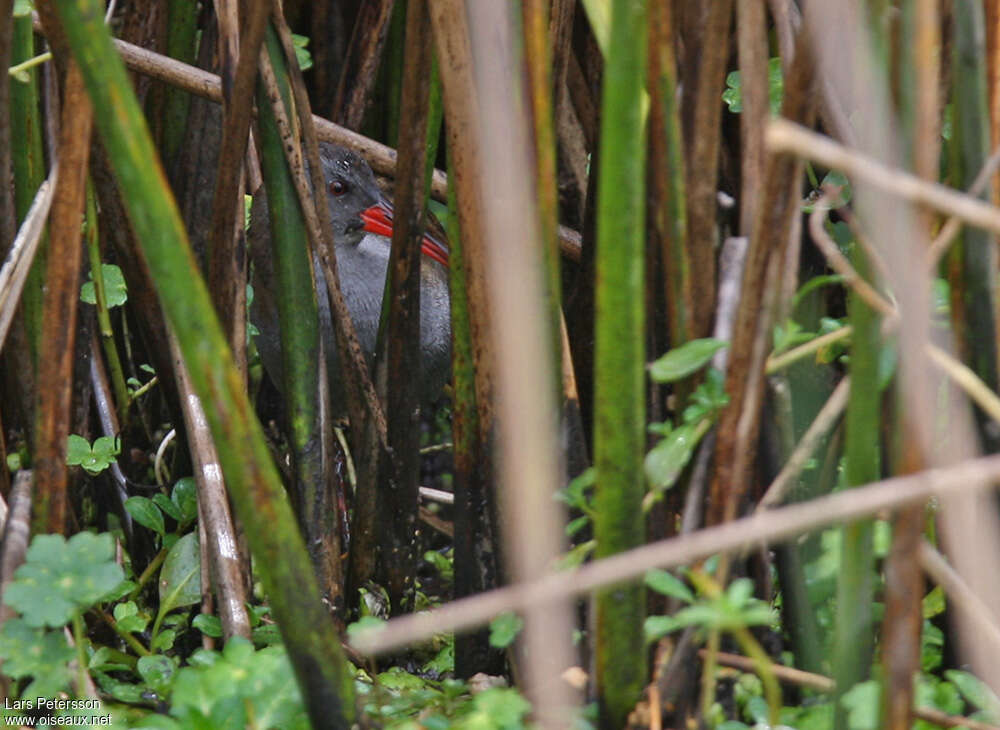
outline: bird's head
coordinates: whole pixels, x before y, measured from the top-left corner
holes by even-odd
[[[354,152],[339,146],[326,144],[320,149],[328,200],[335,236],[340,244],[357,245],[368,232],[391,238],[393,231],[393,208],[391,202],[382,193],[368,164]],[[423,255],[446,266],[448,262],[448,249],[433,236],[425,236],[422,246]]]

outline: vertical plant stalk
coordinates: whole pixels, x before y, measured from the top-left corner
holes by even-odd
[[[7,71],[11,64],[14,27],[12,19],[13,0],[0,0],[0,79],[0,258],[5,258],[15,236],[17,220],[15,212],[15,200],[11,184],[12,164],[11,91],[11,78]]]
[[[953,246],[948,259],[948,274],[952,297],[952,321],[963,357],[980,379],[995,391],[997,387],[997,298],[995,272],[998,265],[994,237],[983,230],[967,227],[962,230],[959,244]],[[984,61],[983,17],[981,4],[972,0],[960,0],[954,4],[954,56],[952,62],[952,80],[954,119],[950,159],[953,179],[958,187],[968,189],[989,156],[988,110]],[[987,427],[988,419],[976,408],[978,430],[988,452],[1000,448],[1000,441]],[[979,197],[990,200],[988,191]]]
[[[128,424],[129,395],[121,362],[114,339],[114,333],[112,328],[103,273],[98,234],[97,208],[92,187],[88,182],[86,193],[86,214],[85,237],[92,280],[94,287],[98,326],[102,347],[106,357],[116,404],[116,412],[120,426],[123,430]]]
[[[198,4],[197,0],[169,0],[168,7],[166,53],[169,57],[188,64],[193,63],[195,56]],[[168,167],[172,165],[183,142],[191,100],[191,95],[172,85],[168,85],[165,94],[162,146],[162,153]]]
[[[246,606],[249,597],[243,579],[236,535],[218,456],[201,401],[195,393],[175,336],[171,333],[169,337],[178,389],[180,393],[184,420],[194,472],[198,488],[199,528],[204,528],[204,533],[200,533],[200,543],[203,553],[207,553],[210,569],[208,573],[202,571],[203,586],[211,577],[217,599],[217,608],[225,641],[234,636],[251,639],[250,624]]]
[[[576,0],[550,0],[550,17],[548,25],[548,45],[551,49],[551,67],[552,105],[553,109],[558,109],[565,100],[567,71],[572,51],[572,34]]]
[[[597,206],[595,390],[594,446],[597,475],[594,499],[594,534],[597,541],[596,558],[606,557],[641,545],[645,532],[642,501],[644,494],[645,413],[644,232],[645,133],[640,103],[645,86],[647,32],[645,1],[617,0],[612,5],[610,40],[604,78]],[[641,583],[600,590],[596,596],[596,626],[595,649],[597,693],[602,722],[611,727],[623,727],[647,680],[645,649],[642,628],[645,612],[645,592]]]
[[[36,499],[33,523],[34,533],[61,533],[65,530],[67,503],[66,487],[67,483],[66,446],[69,433],[73,375],[73,359],[81,261],[81,226],[93,117],[80,69],[70,62],[66,78],[58,150],[59,170],[50,217],[50,249],[46,275],[46,294],[43,304],[43,334],[39,362],[38,400],[34,455]]]
[[[375,112],[381,117],[372,119],[369,128],[381,128],[384,139],[395,140],[399,135],[400,111],[402,100],[402,93],[406,15],[406,2],[394,3],[384,44],[384,56],[372,95],[381,101]]]
[[[269,67],[264,67],[258,92],[258,122],[260,155],[268,205],[281,341],[283,388],[286,397],[287,421],[292,447],[295,478],[294,493],[300,524],[321,589],[332,603],[341,594],[340,539],[332,543],[327,517],[326,482],[323,475],[322,442],[318,396],[320,384],[320,347],[318,305],[308,247],[303,244],[309,239],[301,205],[285,154],[285,144],[296,146],[300,140],[283,138],[276,112],[279,104],[287,120],[293,107],[283,52],[273,31],[268,31],[267,47],[263,53],[276,68],[273,78]],[[268,90],[272,79],[280,85],[277,90]],[[279,94],[277,100],[270,98],[273,93]],[[325,187],[319,193],[325,196]]]
[[[553,376],[559,378],[562,371],[560,363],[562,348],[560,323],[562,318],[559,252],[557,234],[559,207],[557,184],[556,145],[553,123],[553,79],[549,51],[549,0],[522,0],[525,54],[534,137],[534,153],[537,171],[534,187],[540,213],[542,253],[546,275],[546,302],[549,320],[551,350],[557,358]],[[558,379],[553,385],[558,393]]]
[[[326,283],[339,354],[346,358],[341,372],[345,381],[357,470],[358,496],[355,503],[354,524],[369,526],[355,531],[348,569],[348,597],[352,599],[359,594],[352,588],[359,584],[358,577],[370,577],[374,568],[374,550],[361,540],[374,540],[374,490],[376,485],[377,451],[385,448],[387,435],[386,417],[375,389],[339,284],[331,218],[326,198],[315,123],[302,74],[297,64],[290,31],[281,13],[275,12],[274,21],[285,56],[291,89],[309,171],[312,194],[307,193],[308,184],[292,151],[299,148],[285,147],[314,253],[318,252]],[[282,106],[274,106],[278,128],[287,127]],[[331,548],[335,536],[331,534]]]
[[[674,28],[670,0],[651,0],[649,8],[650,47],[649,51],[650,131],[650,194],[652,234],[659,243],[664,270],[664,295],[666,300],[670,342],[675,347],[691,339],[691,317],[695,305],[692,288],[691,262],[686,241],[687,221],[684,176],[683,144],[677,100],[677,78],[674,45]]]
[[[739,117],[741,144],[741,174],[740,229],[741,235],[749,237],[753,234],[752,227],[756,214],[758,198],[763,182],[765,154],[763,140],[764,127],[769,117],[769,92],[767,27],[764,0],[737,0],[737,37],[743,110]]]
[[[472,76],[469,30],[464,4],[458,0],[437,0],[429,7],[435,44],[440,64],[447,139],[452,176],[451,181],[457,192],[459,225],[466,254],[466,283],[468,296],[470,329],[473,345],[476,398],[481,443],[487,456],[486,446],[491,444],[494,418],[494,360],[492,339],[489,334],[491,327],[484,268],[483,201],[476,179],[476,171],[482,169],[480,159],[482,152],[474,142],[473,132],[479,125],[478,91]],[[492,473],[492,466],[485,466],[486,473]]]
[[[45,163],[42,151],[42,133],[38,102],[38,77],[36,69],[30,69],[27,81],[15,81],[10,90],[11,135],[18,143],[11,148],[17,222],[23,221],[45,176]],[[37,356],[40,339],[43,281],[46,258],[44,244],[42,250],[36,255],[22,300],[23,319],[30,350],[32,368],[29,374],[33,383],[37,365]],[[31,15],[13,18],[13,45],[12,62],[17,63],[34,57],[34,34]],[[33,386],[26,391],[33,393]]]
[[[700,43],[701,56],[698,71],[691,136],[686,142],[691,153],[687,161],[688,205],[688,243],[693,289],[699,293],[690,317],[693,337],[707,337],[711,330],[715,297],[716,264],[715,255],[718,234],[716,225],[718,164],[721,136],[720,122],[722,105],[718,102],[722,93],[729,48],[729,40],[733,0],[716,0],[709,5]]]
[[[554,370],[552,322],[545,301],[547,283],[543,261],[540,212],[531,188],[536,175],[528,95],[523,79],[524,67],[522,18],[517,5],[481,0],[468,4],[471,47],[492,49],[491,54],[475,54],[471,60],[481,113],[471,141],[482,149],[481,167],[474,169],[484,206],[482,247],[486,258],[480,263],[486,270],[486,303],[497,315],[490,321],[497,380],[497,453],[500,479],[499,500],[504,520],[505,554],[512,582],[525,582],[545,574],[564,548],[561,532],[564,519],[554,499],[559,480],[557,434],[558,412],[554,386],[560,374]],[[528,609],[524,616],[523,651],[529,660],[519,663],[525,689],[541,724],[564,724],[574,700],[568,686],[552,680],[575,662],[570,639],[573,623],[571,603],[562,599]]]
[[[339,82],[330,118],[339,124],[355,131],[360,129],[376,78],[386,40],[390,20],[393,14],[394,0],[377,0],[361,4],[344,59]]]
[[[223,22],[220,12],[220,29],[225,33],[219,38],[222,49],[223,128],[210,220],[208,276],[215,306],[224,327],[239,371],[246,376],[246,294],[247,272],[246,247],[243,228],[245,176],[243,161],[246,154],[259,54],[270,14],[271,3],[267,0],[256,0],[247,4],[246,28],[240,39],[237,28]],[[239,43],[238,57],[229,55],[237,39]]]
[[[441,79],[449,166],[449,188],[455,200],[461,250],[458,257],[449,260],[456,407],[454,428],[462,430],[461,439],[456,431],[456,470],[462,468],[463,478],[456,472],[456,590],[469,595],[498,585],[502,569],[493,454],[494,386],[493,342],[490,333],[490,308],[487,302],[484,265],[483,200],[476,178],[482,152],[472,136],[479,125],[478,93],[472,76],[471,53],[465,4],[459,0],[438,0],[429,7]],[[474,667],[503,667],[503,659],[490,649],[485,631],[462,638],[456,648],[456,670],[470,673]],[[460,544],[471,548],[467,554],[460,553]]]
[[[454,532],[454,594],[456,599],[488,591],[498,585],[497,540],[491,515],[495,512],[483,451],[485,445],[480,441],[476,401],[473,344],[471,333],[464,242],[458,231],[450,235],[449,268],[452,344],[452,428],[455,505]],[[479,672],[490,674],[503,673],[504,656],[490,645],[488,628],[474,631],[459,633],[455,638],[455,671],[457,677],[468,678]],[[449,213],[453,220],[458,216],[457,195],[453,184],[449,189]]]
[[[921,504],[901,510],[893,519],[892,543],[885,565],[885,614],[882,625],[882,657],[885,670],[885,725],[893,730],[905,730],[911,726],[914,701],[914,676],[920,670],[921,648],[923,576],[918,562],[912,558],[920,551],[925,523],[925,510]],[[933,183],[938,177],[940,144],[938,85],[941,44],[936,0],[919,0],[903,7],[902,27],[903,39],[895,62],[900,72],[900,115],[907,138],[913,172],[920,177]],[[893,446],[894,472],[901,474],[915,473],[927,468],[931,455],[923,453],[919,432],[914,430],[907,402],[901,396],[897,401],[896,430],[902,435]],[[929,247],[928,233],[933,228],[934,212],[926,208],[916,211],[921,220],[913,246]]]
[[[424,213],[429,186],[426,165],[428,114],[433,50],[426,0],[408,0],[407,6],[402,95],[392,243],[388,268],[388,318],[385,332],[383,365],[388,373],[420,373],[420,316],[421,242],[425,225]],[[420,458],[419,377],[396,377],[386,380],[386,412],[394,414],[387,424],[388,449],[380,461],[380,469],[388,478],[378,480],[378,507],[382,565],[393,613],[412,608],[417,563],[416,526]]]
[[[325,187],[319,155],[318,143],[308,98],[298,65],[291,60],[295,58],[290,36],[282,15],[275,13],[273,22],[282,29],[278,36],[286,60],[283,65],[288,74],[297,117],[287,116],[272,69],[264,64],[261,71],[279,130],[285,143],[284,148],[313,250],[318,253],[328,290],[339,352],[346,360],[343,370],[347,394],[348,408],[356,445],[362,441],[358,434],[366,422],[371,422],[378,445],[384,446],[386,437],[386,417],[373,385],[367,364],[339,284],[331,218],[325,195]],[[306,179],[298,144],[290,144],[301,133],[310,177]]]
[[[846,728],[846,710],[840,701],[845,692],[868,677],[872,663],[873,641],[873,622],[872,605],[874,601],[875,567],[873,552],[873,521],[865,520],[847,525],[842,531],[841,568],[837,582],[837,611],[835,619],[832,665],[836,682],[835,727]],[[852,289],[848,299],[848,313],[853,331],[850,367],[851,383],[865,383],[870,387],[850,389],[845,418],[845,480],[849,487],[879,480],[881,469],[880,419],[881,399],[877,387],[879,354],[882,341],[879,316]],[[867,280],[870,273],[869,262],[857,246],[853,262],[855,270]]]
[[[720,416],[716,446],[716,465],[710,489],[706,518],[708,525],[733,519],[748,487],[750,470],[756,451],[766,351],[770,342],[770,324],[766,308],[760,308],[767,294],[767,273],[772,257],[781,255],[788,241],[793,217],[797,215],[803,164],[790,156],[770,153],[766,158],[764,184],[757,210],[757,219],[748,248],[739,305],[734,324],[725,389],[731,400]],[[806,120],[812,115],[813,64],[805,33],[800,35],[792,69],[786,81],[781,115],[789,119]]]
[[[132,224],[146,256],[168,318],[175,331],[197,395],[204,404],[229,489],[250,539],[265,590],[269,596],[314,728],[349,728],[355,717],[353,679],[332,624],[322,604],[312,571],[260,427],[235,368],[203,280],[200,276],[176,206],[167,188],[146,124],[96,2],[61,0],[56,5],[75,57],[79,60],[97,113],[97,123],[123,193]]]

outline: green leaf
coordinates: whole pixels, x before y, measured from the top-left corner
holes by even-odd
[[[667,571],[661,570],[651,570],[646,573],[644,580],[646,585],[655,591],[664,595],[675,598],[689,604],[694,602],[694,596],[685,583]]]
[[[311,55],[307,48],[309,41],[308,37],[296,34],[292,34],[292,39],[296,57],[300,70],[305,71],[311,68],[313,64]]]
[[[264,624],[253,629],[251,634],[253,643],[258,646],[264,646],[281,645],[283,641],[277,624]]]
[[[283,647],[268,647],[255,652],[251,643],[238,637],[229,641],[221,654],[214,652],[198,652],[199,658],[177,672],[171,694],[171,714],[185,726],[227,730],[249,727],[307,730],[309,726],[299,690]]]
[[[151,499],[162,512],[176,521],[180,523],[182,514],[178,506],[168,497],[162,493],[156,493]]]
[[[447,556],[437,551],[431,550],[425,552],[423,556],[424,560],[432,565],[444,581],[451,582],[453,579],[453,561]]]
[[[879,682],[872,680],[857,684],[843,695],[841,702],[848,710],[849,724],[852,730],[877,730],[880,725],[880,704],[881,688]]]
[[[192,622],[192,627],[200,631],[204,634],[211,637],[218,638],[222,638],[222,629],[221,620],[216,616],[205,614],[199,614]]]
[[[92,452],[90,444],[86,439],[76,434],[69,434],[67,441],[67,465],[80,465],[91,456]]]
[[[590,491],[596,482],[596,468],[589,467],[580,474],[572,479],[566,487],[557,491],[555,497],[572,508],[586,512],[590,511]]]
[[[23,618],[10,618],[0,629],[0,658],[3,662],[4,675],[17,679],[32,677],[42,682],[35,687],[38,696],[52,696],[65,688],[69,681],[68,663],[75,655],[61,631],[48,631],[31,625]]]
[[[728,342],[723,341],[712,338],[704,338],[690,341],[668,352],[649,366],[651,378],[655,381],[661,383],[673,382],[682,379],[695,372],[708,363],[716,352],[723,348],[728,346]]]
[[[673,486],[677,479],[688,462],[698,441],[695,427],[690,425],[684,425],[673,430],[667,437],[663,439],[646,455],[644,463],[645,473],[648,480],[653,488],[661,491]]]
[[[504,688],[493,688],[477,694],[473,699],[473,711],[462,726],[469,728],[487,728],[510,729],[523,727],[522,719],[531,709],[531,705],[516,689]]]
[[[193,532],[180,538],[169,551],[160,572],[159,586],[160,606],[159,613],[163,615],[178,607],[192,605],[201,602],[200,558],[197,534]]]
[[[137,663],[137,671],[148,686],[161,696],[165,696],[169,690],[176,668],[174,662],[168,657],[161,655],[141,656]]]
[[[15,0],[13,7],[13,17],[25,17],[30,15],[34,8],[33,2],[30,0]]]
[[[932,618],[944,612],[946,607],[945,595],[943,590],[940,586],[936,586],[924,596],[922,604],[922,612],[923,618],[928,619]]]
[[[166,531],[162,512],[151,499],[141,496],[132,496],[125,501],[125,508],[135,521],[158,534],[162,537]]]
[[[576,545],[560,558],[558,565],[558,570],[569,570],[578,567],[583,564],[586,560],[594,551],[597,545],[596,540],[592,539]]]
[[[768,99],[770,115],[776,116],[780,111],[783,95],[783,72],[780,58],[775,57],[768,60]],[[727,105],[730,112],[737,114],[743,112],[742,95],[742,87],[741,72],[732,70],[726,77],[726,88],[722,95],[722,99]]]
[[[840,208],[849,203],[853,195],[852,188],[848,179],[842,172],[836,171],[831,171],[826,174],[821,182],[821,187],[831,186],[840,188],[840,192],[836,197],[829,201],[829,204],[832,209]]]
[[[671,616],[651,616],[646,618],[644,625],[644,634],[647,642],[652,642],[677,630],[681,626],[675,618]]]
[[[724,389],[724,375],[715,368],[709,368],[703,381],[691,396],[690,404],[684,411],[682,415],[685,424],[696,424],[704,419],[714,420],[717,415],[729,403],[729,398]]]
[[[185,477],[178,480],[175,484],[171,494],[171,501],[177,506],[181,516],[178,520],[180,524],[185,525],[195,520],[197,516],[197,486],[193,477]]]
[[[502,649],[508,647],[514,640],[523,627],[523,620],[516,614],[512,612],[506,612],[493,619],[490,623],[490,645],[495,648]]]
[[[121,270],[118,266],[109,264],[101,264],[104,283],[107,308],[111,308],[123,305],[127,300],[127,286]],[[90,280],[82,285],[80,298],[84,302],[90,304],[96,304],[96,295],[92,271],[87,275]]]
[[[58,627],[67,623],[75,613],[89,608],[118,586],[124,578],[122,568],[113,561],[113,543],[110,535],[80,532],[67,541],[60,535],[39,535],[34,538],[26,554],[26,561],[15,573],[14,580],[3,594],[5,603],[21,613],[29,625]]]
[[[425,663],[421,668],[422,673],[439,676],[453,672],[455,659],[454,652],[454,638],[451,634],[445,644],[432,659]]]
[[[947,679],[954,684],[965,699],[973,705],[983,711],[988,717],[986,722],[995,724],[1000,722],[1000,700],[990,687],[969,672],[958,670],[947,670],[943,673]]]
[[[795,295],[792,304],[792,311],[794,311],[806,296],[821,287],[835,285],[840,286],[843,282],[843,276],[838,274],[828,274],[813,277],[799,288]]]
[[[258,626],[264,618],[270,615],[270,607],[265,604],[261,605],[247,605],[248,616],[249,616],[251,626]]]
[[[94,443],[93,447],[82,437],[76,434],[72,434],[68,437],[67,446],[67,465],[74,466],[78,465],[83,467],[85,471],[93,475],[101,474],[114,460],[120,450],[117,439],[112,437],[99,437]]]
[[[120,603],[115,605],[113,613],[118,629],[131,633],[141,632],[145,630],[149,622],[149,616],[138,612],[137,605],[132,601]]]
[[[568,523],[565,529],[566,534],[568,537],[572,537],[587,526],[591,521],[590,516],[585,515],[572,520]]]
[[[182,606],[191,606],[201,601],[201,557],[198,551],[198,534],[191,532],[178,540],[170,550],[160,570],[160,614],[162,615]]]

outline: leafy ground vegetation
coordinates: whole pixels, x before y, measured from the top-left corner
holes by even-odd
[[[4,725],[169,728],[795,728],[806,730],[1000,728],[1000,556],[997,250],[1000,125],[1000,0],[521,0],[287,0],[283,3],[180,0],[11,0],[0,4],[0,181],[0,720]],[[378,223],[393,231],[378,345],[362,353],[337,283],[332,205],[344,182],[321,176],[320,142],[357,150],[395,201]],[[422,228],[448,240],[448,305],[451,334],[451,381],[433,405],[418,391]],[[260,301],[275,301],[281,323],[281,372],[266,370],[261,353],[278,336]]]

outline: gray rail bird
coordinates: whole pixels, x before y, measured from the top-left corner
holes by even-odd
[[[335,251],[341,288],[363,350],[371,363],[375,350],[392,234],[392,205],[379,189],[370,166],[354,152],[338,146],[323,144],[320,151],[328,203],[333,224]],[[420,311],[421,401],[425,406],[436,400],[448,379],[450,370],[450,304],[448,282],[448,249],[438,240],[428,234],[422,243]],[[279,318],[275,296],[276,280],[271,260],[269,220],[265,195],[254,195],[249,234],[251,257],[254,263],[254,300],[251,306],[251,320],[260,332],[256,341],[265,369],[280,389],[282,382]],[[343,379],[338,366],[337,350],[325,279],[318,258],[314,256],[320,321],[335,414],[345,415]]]

